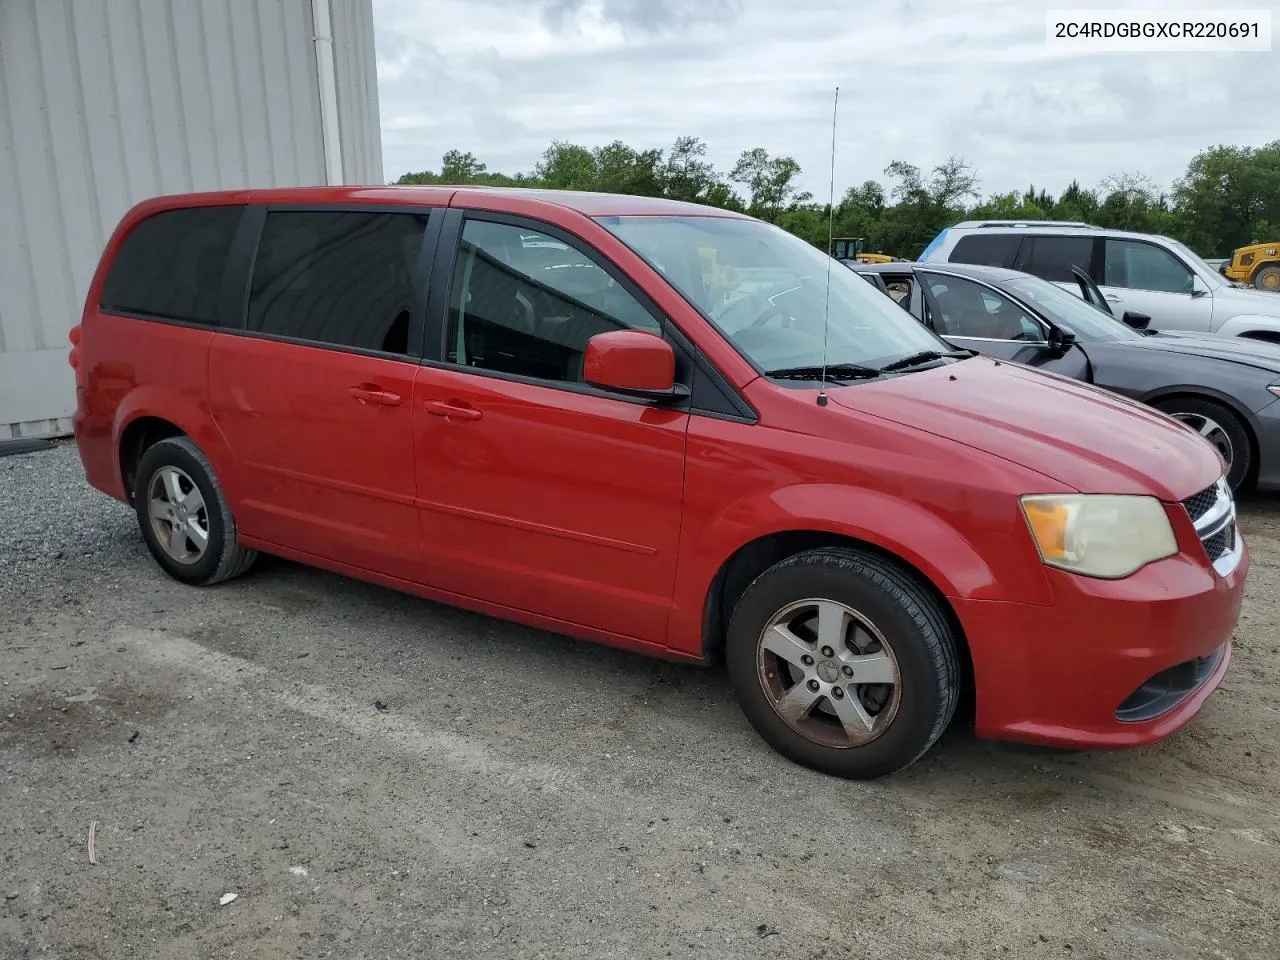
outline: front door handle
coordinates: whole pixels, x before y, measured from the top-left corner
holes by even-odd
[[[481,419],[483,413],[475,408],[451,402],[429,400],[424,403],[424,409],[431,414],[451,419],[474,421]]]
[[[401,402],[401,395],[382,389],[375,384],[363,384],[349,388],[350,395],[355,399],[363,403],[369,403],[386,406],[399,406]]]

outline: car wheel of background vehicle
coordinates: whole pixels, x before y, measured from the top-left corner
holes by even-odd
[[[1239,489],[1248,476],[1253,462],[1253,452],[1249,434],[1238,416],[1223,404],[1199,398],[1174,398],[1170,400],[1157,402],[1155,406],[1197,432],[1217,448],[1228,466],[1227,474],[1228,482],[1233,490]]]
[[[1280,292],[1280,266],[1271,265],[1259,269],[1254,275],[1253,282],[1256,289],[1269,291]]]
[[[797,763],[835,776],[866,780],[900,770],[923,756],[947,727],[955,712],[962,682],[955,640],[946,614],[915,578],[889,561],[859,549],[829,548],[800,553],[771,566],[746,589],[730,617],[726,647],[727,671],[741,707],[754,728],[778,752]]]
[[[156,562],[173,578],[194,585],[210,585],[243,574],[255,560],[258,552],[239,545],[234,519],[210,462],[187,436],[160,440],[145,451],[138,465],[134,504],[143,537]]]

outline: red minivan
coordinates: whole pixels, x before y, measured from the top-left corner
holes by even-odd
[[[751,218],[697,205],[601,194],[458,187],[362,187],[230,192],[156,198],[129,211],[109,241],[71,342],[79,398],[74,428],[88,482],[134,507],[149,551],[171,577],[203,586],[246,572],[259,550],[541,628],[699,664],[722,658],[745,715],[768,744],[793,761],[839,776],[869,778],[906,767],[933,746],[966,694],[978,736],[1078,748],[1139,745],[1165,736],[1191,720],[1226,672],[1249,563],[1217,451],[1187,428],[1149,408],[1054,375],[954,350],[856,275],[789,233]]]

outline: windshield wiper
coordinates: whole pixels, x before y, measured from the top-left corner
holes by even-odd
[[[818,365],[787,367],[764,371],[766,376],[778,379],[813,380],[819,381],[823,379],[824,368],[827,380],[871,379],[880,376],[882,371],[872,367],[849,363],[836,363],[823,367]]]
[[[915,353],[892,362],[880,368],[880,372],[891,372],[905,369],[925,363],[947,358],[967,358],[975,355],[975,351],[953,351],[941,352],[932,350]]]

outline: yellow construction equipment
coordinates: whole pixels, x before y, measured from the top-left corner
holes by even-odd
[[[886,254],[865,252],[865,238],[833,238],[830,255],[839,260],[846,260],[855,259],[860,262],[867,263],[883,263],[894,262],[899,259]]]
[[[1280,242],[1254,243],[1234,250],[1230,261],[1222,267],[1221,271],[1228,279],[1249,284],[1260,290],[1280,292]]]

